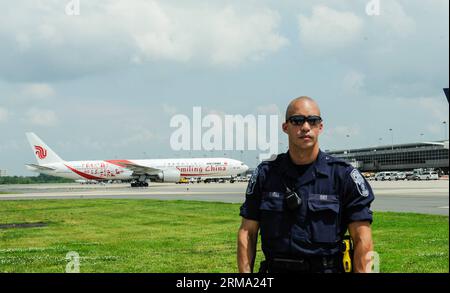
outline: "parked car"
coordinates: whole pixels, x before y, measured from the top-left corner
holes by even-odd
[[[420,178],[419,174],[415,173],[412,173],[406,176],[406,180],[411,181],[420,180]]]
[[[375,173],[371,172],[363,172],[362,175],[368,180],[374,180],[375,178]]]
[[[391,172],[391,173],[388,179],[387,180],[391,181],[395,181],[397,180],[398,172]]]
[[[374,180],[375,178],[375,181],[384,181],[385,176],[386,172],[378,172],[380,173],[376,173]]]
[[[391,181],[396,180],[396,176],[397,172],[393,172],[392,171],[388,172],[380,172],[375,175],[375,180],[378,181]]]
[[[406,173],[404,172],[398,172],[396,175],[396,180],[406,180]]]
[[[422,180],[438,180],[439,178],[437,172],[433,171],[426,171],[419,175],[421,181]]]

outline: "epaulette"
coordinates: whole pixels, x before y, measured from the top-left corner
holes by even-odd
[[[327,163],[330,164],[339,164],[345,166],[351,166],[351,164],[347,162],[342,159],[326,154],[324,154],[324,158]]]
[[[278,168],[283,159],[283,158],[286,154],[280,153],[282,154],[274,155],[270,158],[270,159],[262,161],[257,167],[257,173],[261,173],[261,172],[265,173],[266,172],[270,169],[274,168]]]
[[[264,161],[259,165],[266,165],[272,167],[279,166],[280,163],[286,155],[285,153],[281,153],[277,155],[271,155],[273,156],[269,159]]]

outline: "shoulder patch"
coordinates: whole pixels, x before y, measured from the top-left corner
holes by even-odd
[[[259,172],[259,165],[253,172],[248,184],[248,186],[246,192],[247,195],[251,195],[253,194],[257,179]]]
[[[359,193],[360,193],[361,196],[366,197],[369,195],[369,190],[366,185],[364,179],[360,173],[357,169],[353,169],[350,175],[352,179],[356,185]]]

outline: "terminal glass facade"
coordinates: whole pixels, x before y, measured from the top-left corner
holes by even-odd
[[[440,170],[448,174],[449,164],[449,155],[448,142],[437,142],[433,143],[424,143],[408,144],[349,150],[333,151],[325,151],[329,154],[342,159],[350,163],[362,171],[374,171],[407,170],[411,170],[419,168],[432,168]]]

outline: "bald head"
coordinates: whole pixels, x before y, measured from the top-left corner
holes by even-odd
[[[285,117],[286,121],[287,121],[289,117],[290,117],[296,113],[300,112],[301,109],[304,108],[310,109],[315,111],[317,116],[318,115],[322,115],[320,113],[320,109],[318,105],[315,101],[315,100],[309,97],[305,96],[301,96],[301,97],[296,98],[290,102],[286,110],[286,114]]]

